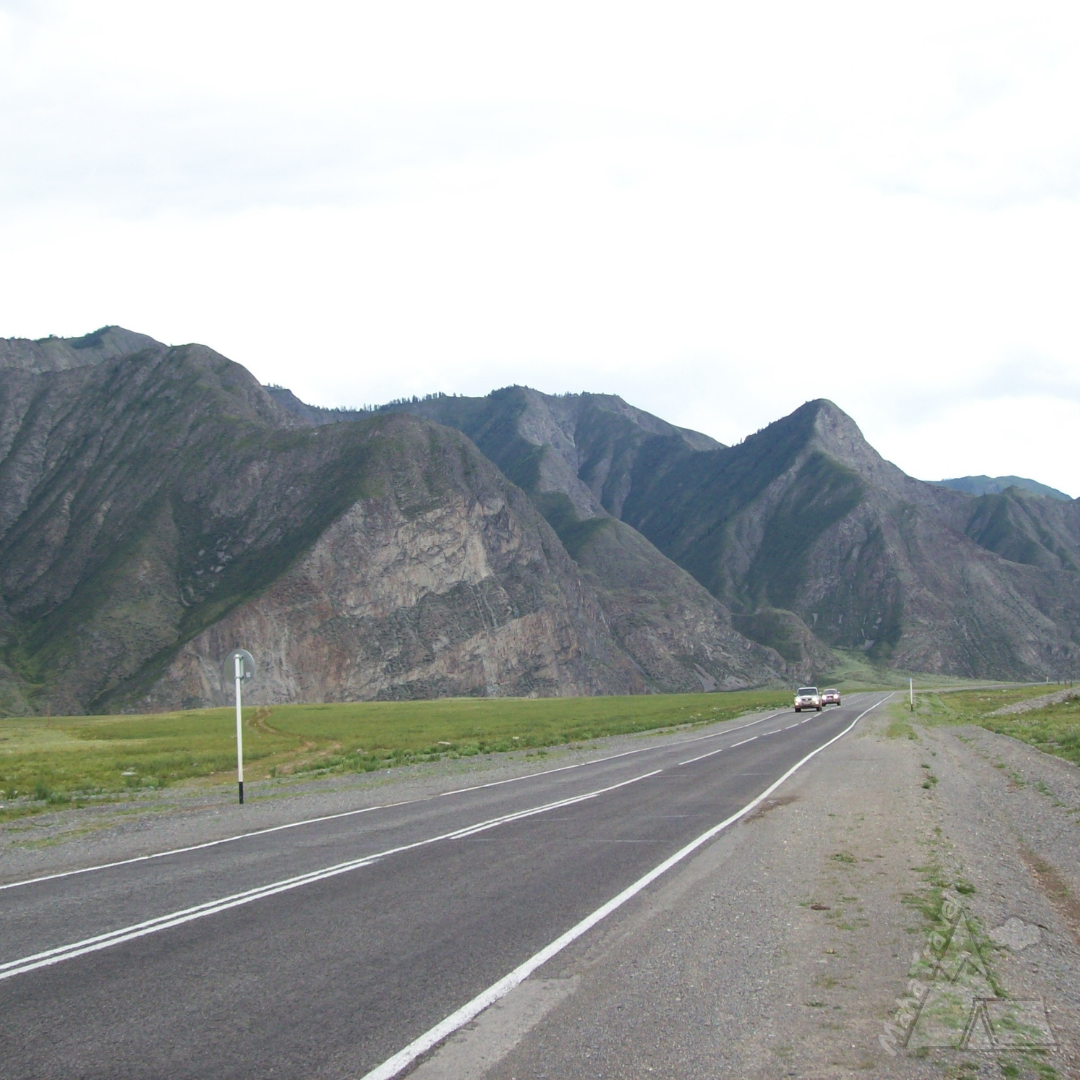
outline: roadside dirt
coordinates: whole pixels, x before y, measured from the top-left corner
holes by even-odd
[[[757,813],[716,842],[681,873],[645,896],[624,918],[537,972],[552,1005],[531,1013],[530,1028],[507,1040],[505,1017],[520,1011],[506,998],[496,1055],[485,1030],[500,1019],[492,1009],[441,1052],[453,1055],[457,1080],[540,1080],[544,1078],[840,1078],[1080,1077],[1080,936],[1076,901],[1080,894],[1080,769],[982,729],[920,729],[887,737],[888,716],[873,713],[854,734],[811,763]],[[438,1076],[438,1053],[420,1068]],[[528,982],[521,993],[537,998]]]

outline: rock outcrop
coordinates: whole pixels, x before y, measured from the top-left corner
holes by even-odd
[[[464,440],[427,423],[396,417],[378,424],[371,436],[387,443],[389,454],[377,463],[382,493],[358,500],[324,530],[303,554],[260,592],[183,645],[155,681],[143,704],[192,706],[228,692],[220,683],[220,658],[242,641],[259,657],[260,677],[247,696],[252,702],[382,700],[452,696],[554,696],[644,692],[646,682],[611,639],[595,600],[554,534],[525,498]]]
[[[865,653],[873,663],[908,670],[993,678],[1061,677],[1080,665],[1080,506],[1018,493],[977,498],[912,479],[875,453],[852,420],[830,402],[816,400],[732,448],[676,457],[642,475],[623,509],[627,520],[738,612],[777,608],[795,613],[825,646]]]
[[[721,444],[702,434],[676,427],[611,395],[592,394],[549,396],[525,387],[510,387],[480,399],[440,396],[388,406],[379,413],[402,412],[423,416],[464,431],[499,468],[525,491],[556,532],[592,587],[614,636],[654,689],[687,691],[755,685],[779,677],[799,682],[835,662],[826,645],[780,655],[772,646],[749,640],[733,626],[730,609],[620,516],[642,456],[663,447],[675,455],[721,449]],[[277,400],[300,415],[298,408],[278,391]],[[326,410],[317,418],[324,423],[331,416]]]

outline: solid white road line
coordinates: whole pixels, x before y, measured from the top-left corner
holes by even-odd
[[[153,860],[210,848],[242,840],[315,824],[346,818],[379,810],[394,808],[522,781],[589,766],[656,749],[701,741],[740,731],[781,714],[777,712],[742,725],[727,728],[708,734],[666,744],[655,744],[587,761],[487,783],[456,789],[430,796],[320,816],[246,832],[215,840],[77,869],[40,876],[0,885],[0,891]]]
[[[659,774],[664,770],[658,769],[601,789],[508,814],[446,833],[379,852],[174,912],[73,943],[0,964],[0,980],[64,961],[154,933],[226,910],[364,867],[384,858],[447,840],[465,839],[484,831],[529,817],[580,803]]]
[[[669,869],[682,861],[714,837],[753,810],[807,762],[851,731],[862,718],[889,698],[889,694],[860,714],[848,727],[806,756],[739,811],[699,836],[508,974],[380,1065],[363,1076],[361,1080],[391,1080],[407,1068],[419,1057],[471,1021],[485,1009],[511,991],[542,965],[640,892]]]

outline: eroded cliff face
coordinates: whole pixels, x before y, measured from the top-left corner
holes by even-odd
[[[686,572],[658,552],[643,536],[621,521],[608,517],[598,521],[574,551],[587,583],[592,586],[614,638],[635,663],[654,690],[689,692],[737,689],[787,677],[796,681],[822,669],[833,658],[821,647],[816,655],[789,652],[787,657],[744,636],[732,623],[731,613]]]
[[[598,608],[547,526],[523,499],[488,477],[480,491],[451,490],[432,507],[407,515],[394,497],[359,501],[325,531],[301,559],[260,594],[184,645],[141,703],[140,707],[184,707],[228,697],[232,684],[221,685],[221,658],[241,644],[258,657],[259,676],[247,696],[253,702],[384,700],[446,696],[540,696],[643,692],[646,683],[609,638]]]
[[[743,636],[733,625],[729,609],[636,530],[617,518],[640,460],[657,443],[663,457],[720,447],[712,438],[669,424],[610,395],[585,394],[554,397],[523,387],[510,387],[480,399],[436,397],[421,402],[401,403],[386,410],[426,416],[464,431],[492,461],[519,484],[551,525],[583,573],[619,646],[631,659],[651,690],[662,692],[744,688],[782,680],[804,680],[834,662],[828,648],[819,642],[812,650],[789,650],[786,657]],[[304,407],[277,391],[277,399],[299,416]],[[312,420],[325,423],[326,414]]]

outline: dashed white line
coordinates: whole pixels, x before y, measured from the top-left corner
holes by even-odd
[[[726,748],[719,748],[719,749],[700,755],[696,757],[679,762],[678,765],[681,766],[696,762],[718,754],[724,752]]]
[[[781,733],[799,726],[800,721],[781,729],[763,733],[731,745],[730,747],[722,748],[679,762],[679,766],[687,765],[716,755],[723,752],[727,749],[732,749],[758,739]],[[780,713],[775,713],[774,716],[780,715]],[[769,719],[773,717],[766,717],[765,719]]]
[[[664,770],[658,769],[600,789],[498,817],[446,833],[389,849],[201,904],[49,950],[0,964],[0,980],[65,961],[287,891],[361,868],[381,859],[443,841],[469,838],[481,832],[553,810],[576,804],[657,775]]]

